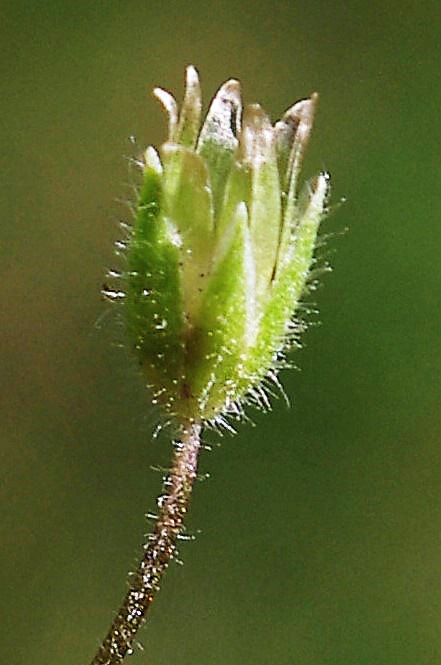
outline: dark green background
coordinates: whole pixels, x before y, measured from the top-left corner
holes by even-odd
[[[278,400],[271,415],[251,414],[258,427],[246,425],[200,461],[212,479],[196,486],[189,527],[202,530],[195,543],[182,547],[183,568],[172,565],[141,638],[146,650],[132,657],[133,664],[173,665],[425,665],[441,663],[441,576],[440,315],[441,191],[440,144],[441,15],[439,2],[227,2],[95,2],[13,2],[0,10],[1,126],[0,352],[1,534],[1,662],[10,665],[87,665],[125,589],[126,574],[138,558],[146,511],[153,508],[161,477],[148,466],[168,461],[167,441],[150,441],[155,421],[133,364],[117,345],[123,336],[115,316],[107,316],[99,293],[105,269],[114,263],[112,248],[121,209],[114,199],[129,197],[126,155],[133,153],[127,136],[136,134],[140,147],[165,140],[165,119],[149,91],[158,84],[182,95],[185,65],[193,62],[200,71],[206,103],[225,78],[239,77],[247,101],[260,101],[275,119],[294,101],[318,89],[320,107],[304,175],[326,168],[332,173],[335,210],[323,230],[334,235],[320,254],[328,255],[335,269],[312,298],[321,310],[295,359],[302,371],[283,376],[293,409]]]

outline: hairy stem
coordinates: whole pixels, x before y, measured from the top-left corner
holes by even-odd
[[[154,529],[144,546],[144,553],[138,568],[131,576],[128,591],[119,609],[107,634],[90,665],[118,665],[133,651],[132,644],[137,632],[144,622],[155,595],[159,588],[161,579],[176,549],[176,542],[184,527],[184,520],[197,470],[198,455],[201,444],[200,440],[201,426],[196,423],[188,423],[183,428],[179,440],[175,442],[175,450],[172,466],[164,484],[165,493],[157,500],[159,510]]]

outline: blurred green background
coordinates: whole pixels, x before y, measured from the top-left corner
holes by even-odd
[[[196,488],[188,527],[201,531],[195,543],[182,547],[183,568],[172,564],[141,639],[146,649],[132,656],[133,664],[424,665],[441,663],[441,593],[440,288],[441,208],[440,197],[441,15],[439,2],[243,2],[17,1],[0,9],[1,132],[0,269],[1,620],[0,655],[6,665],[81,665],[89,662],[125,590],[127,572],[137,561],[146,524],[143,514],[153,508],[161,477],[148,467],[167,462],[170,450],[166,440],[150,440],[157,416],[150,408],[134,365],[119,343],[124,338],[116,316],[108,315],[99,295],[105,269],[114,265],[112,242],[120,236],[116,223],[122,212],[116,198],[130,198],[126,156],[134,153],[127,137],[136,135],[140,147],[164,141],[166,120],[150,92],[158,84],[182,95],[185,65],[192,63],[200,70],[206,104],[224,79],[239,77],[247,101],[259,101],[276,119],[293,102],[317,89],[321,101],[305,169],[305,178],[326,167],[332,173],[335,213],[325,222],[324,233],[334,234],[320,254],[335,266],[319,291],[308,297],[320,310],[294,359],[302,371],[283,375],[293,409],[276,400],[272,414],[251,413],[257,427],[245,424],[202,457],[201,466],[212,478]]]

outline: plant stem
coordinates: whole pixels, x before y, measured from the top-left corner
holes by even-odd
[[[201,424],[192,422],[183,425],[180,438],[175,443],[175,451],[171,469],[164,483],[165,493],[158,498],[158,514],[153,532],[149,535],[144,547],[144,554],[136,571],[131,575],[128,591],[119,609],[107,634],[90,665],[119,665],[125,657],[133,652],[132,646],[135,635],[144,622],[156,593],[159,589],[161,579],[169,564],[176,550],[176,542],[184,527],[184,519],[188,506],[193,484],[197,474],[198,455],[201,443]]]

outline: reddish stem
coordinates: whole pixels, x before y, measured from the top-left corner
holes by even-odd
[[[144,554],[136,571],[131,575],[129,588],[108,632],[90,665],[119,665],[133,650],[132,644],[137,632],[143,624],[156,593],[159,589],[161,580],[176,550],[176,542],[184,527],[184,518],[187,511],[193,484],[197,474],[198,455],[201,443],[200,437],[201,427],[198,423],[190,423],[183,428],[181,437],[176,443],[172,466],[164,484],[165,493],[157,500],[159,510],[154,529],[144,546]]]

